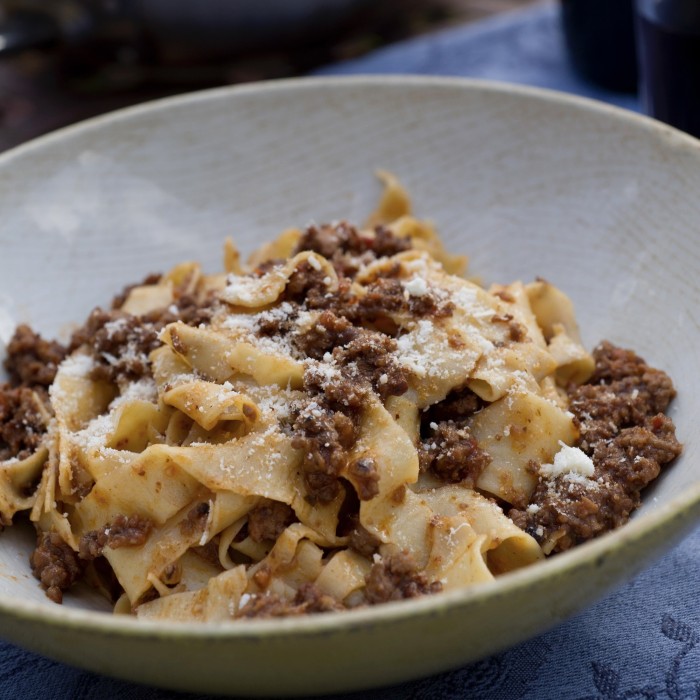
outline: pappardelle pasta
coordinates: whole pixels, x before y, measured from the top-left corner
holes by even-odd
[[[465,277],[466,258],[446,252],[432,225],[411,215],[409,198],[394,177],[382,173],[385,189],[379,207],[362,230],[344,222],[289,230],[256,252],[244,267],[231,240],[225,244],[223,274],[205,276],[196,263],[186,263],[125,290],[108,310],[96,309],[64,348],[20,326],[8,347],[6,365],[11,381],[0,388],[0,515],[5,526],[25,511],[39,534],[30,566],[49,596],[58,603],[73,584],[84,579],[113,601],[115,611],[149,619],[217,621],[343,610],[483,583],[620,526],[640,503],[640,491],[681,451],[671,420],[663,413],[676,392],[669,378],[633,353],[604,342],[591,355],[581,344],[571,300],[545,280],[483,288]]]

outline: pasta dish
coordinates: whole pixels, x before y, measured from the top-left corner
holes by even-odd
[[[385,189],[379,207],[362,229],[342,222],[289,230],[257,251],[244,267],[231,240],[225,244],[223,274],[205,275],[196,263],[185,263],[124,290],[107,310],[96,308],[66,347],[19,325],[7,349],[8,383],[0,386],[0,517],[4,526],[27,517],[38,531],[31,569],[50,598],[57,602],[79,580],[96,587],[114,603],[114,611],[151,619],[218,621],[342,610],[475,585],[570,548],[623,524],[640,504],[640,491],[682,450],[665,410],[676,392],[669,378],[632,352],[603,341],[591,354],[581,344],[571,300],[544,279],[483,288],[465,277],[466,258],[446,252],[431,224],[411,216],[408,196],[394,177],[384,173]]]

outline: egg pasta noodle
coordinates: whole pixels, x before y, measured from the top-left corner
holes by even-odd
[[[11,380],[0,392],[0,512],[5,526],[25,511],[39,533],[31,569],[55,601],[83,578],[113,600],[115,611],[149,619],[216,621],[339,610],[485,583],[620,525],[639,503],[639,491],[681,450],[664,410],[675,393],[668,377],[633,354],[605,343],[592,355],[582,346],[570,298],[545,280],[483,288],[465,277],[467,258],[446,252],[432,225],[411,215],[409,197],[394,177],[382,172],[385,188],[379,207],[362,230],[343,222],[286,231],[256,252],[244,267],[231,240],[225,243],[223,274],[206,276],[195,262],[125,290],[109,311],[96,310],[54,362],[50,380],[29,377],[27,359],[47,355],[46,343],[23,326],[9,345],[7,364]],[[24,433],[9,430],[23,417]]]

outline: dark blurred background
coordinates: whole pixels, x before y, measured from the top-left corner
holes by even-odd
[[[128,105],[181,92],[222,85],[302,75],[322,65],[354,58],[396,41],[531,5],[537,0],[0,0],[0,151],[41,134],[82,119]]]

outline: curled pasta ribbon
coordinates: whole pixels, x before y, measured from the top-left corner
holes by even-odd
[[[28,492],[31,484],[36,481],[41,474],[48,457],[48,448],[43,446],[25,459],[6,462],[0,462],[0,525],[11,525],[13,517],[17,512],[31,508],[35,501],[34,496]]]
[[[323,257],[313,252],[305,251],[299,253],[280,266],[276,267],[259,277],[234,275],[230,276],[228,284],[220,294],[222,300],[232,305],[247,308],[259,308],[268,306],[276,302],[285,290],[291,276],[302,264],[306,263],[321,274],[322,278],[328,280],[327,284],[328,292],[336,291],[338,282],[337,274],[331,263]]]
[[[571,445],[579,434],[573,423],[573,416],[545,398],[529,391],[510,395],[490,404],[472,418],[469,429],[482,448],[488,452],[492,459],[481,474],[477,482],[478,487],[510,503],[527,502],[537,482],[537,477],[528,466],[532,463],[547,463],[559,449],[560,441]]]
[[[223,386],[215,383],[202,381],[196,381],[179,384],[163,394],[163,402],[167,405],[178,409],[188,416],[205,430],[211,430],[220,422],[240,421],[249,430],[258,419],[260,414],[256,404],[247,397],[235,391],[230,387]]]

